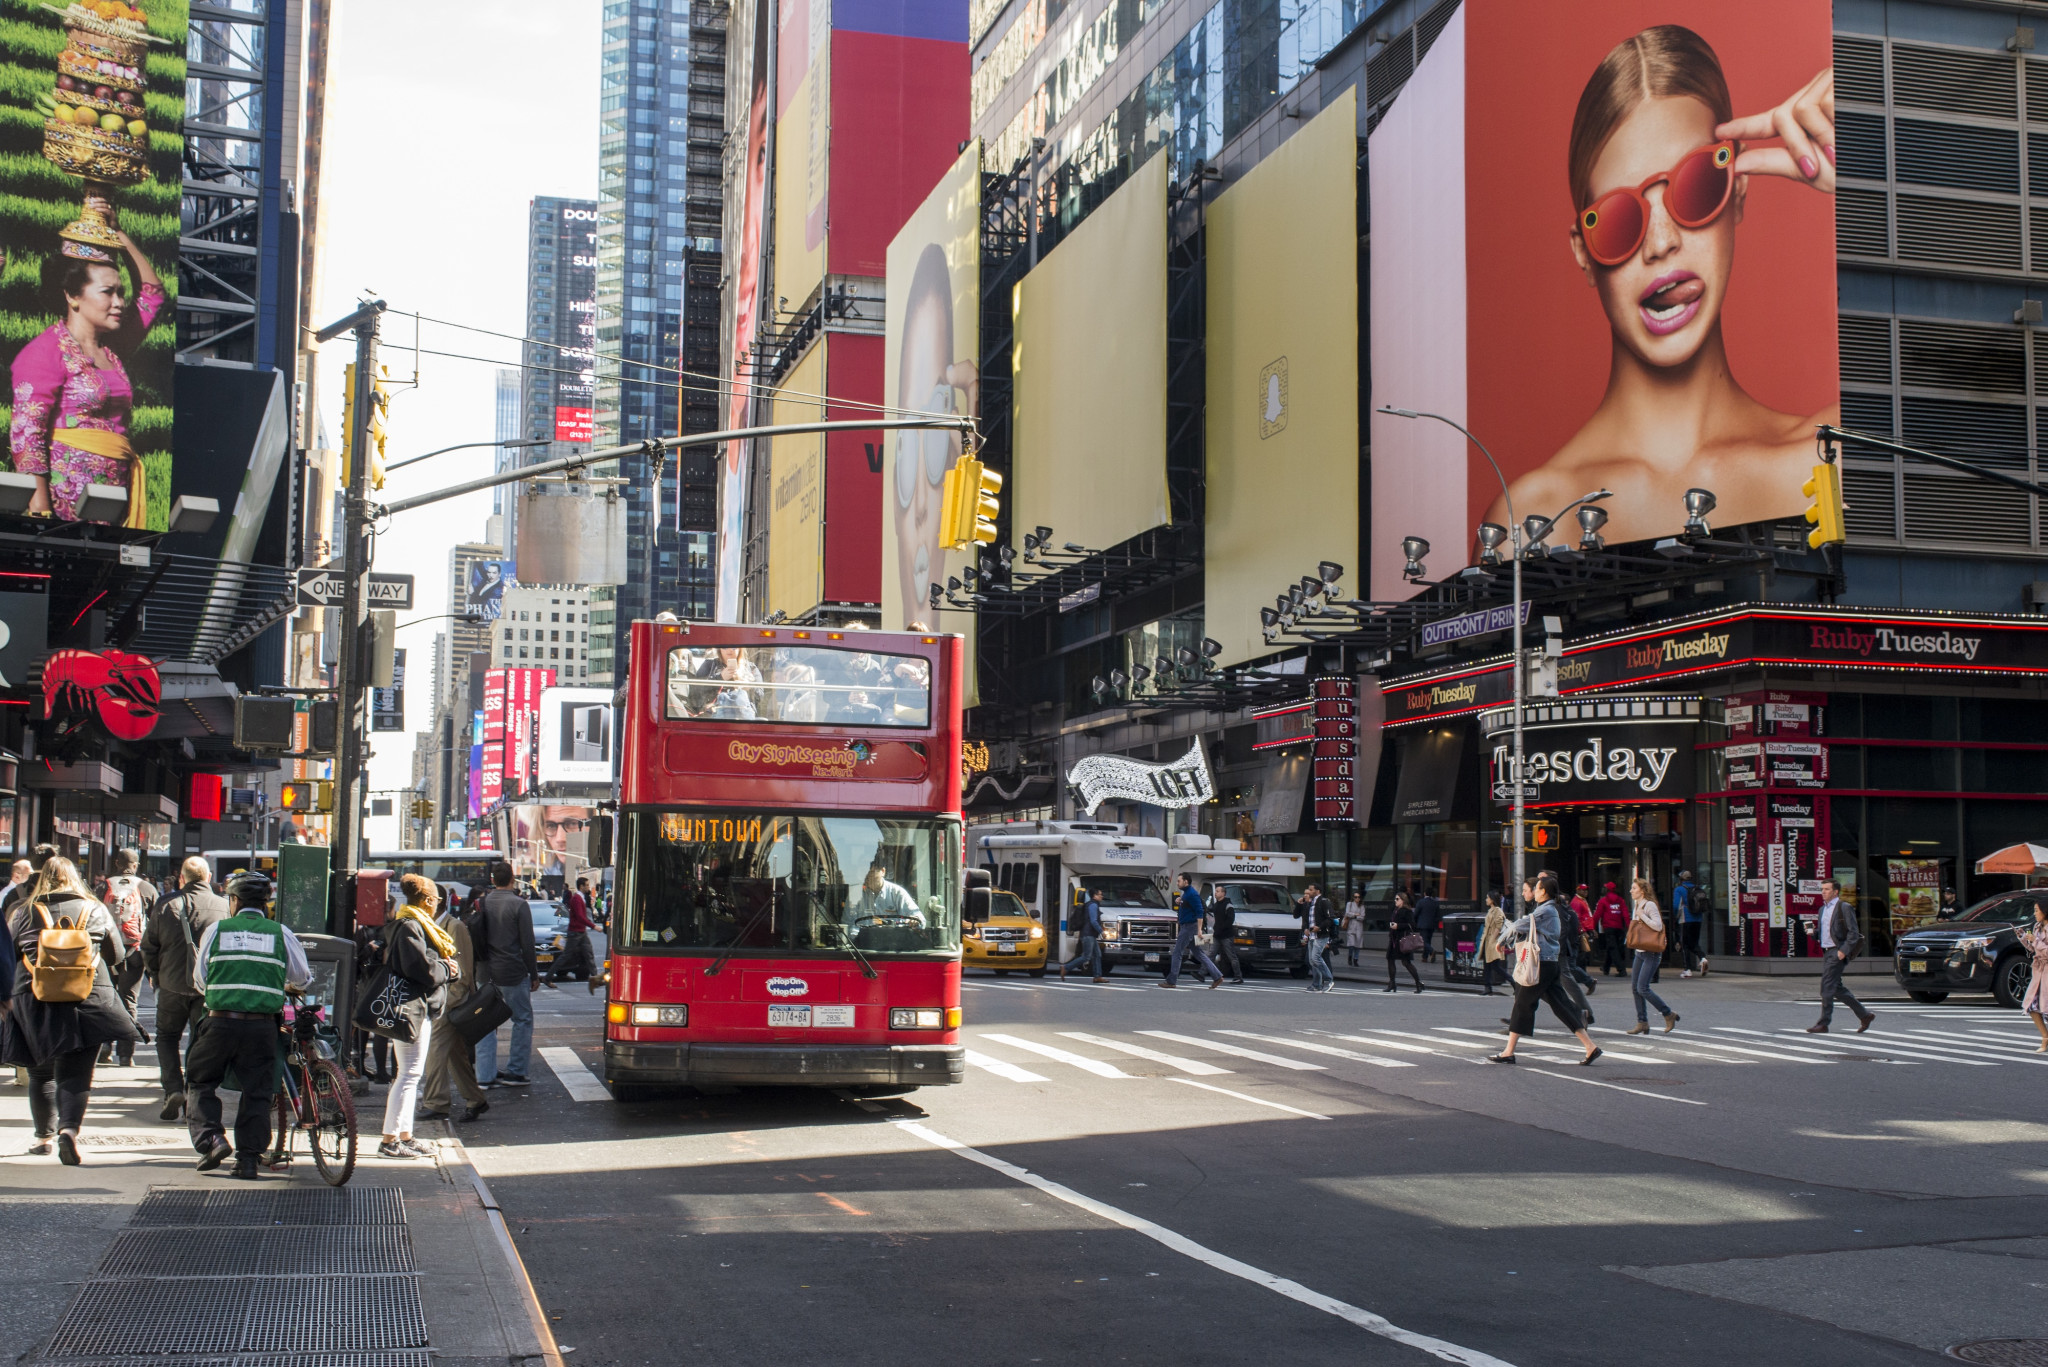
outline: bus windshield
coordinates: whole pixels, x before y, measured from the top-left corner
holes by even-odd
[[[850,947],[869,955],[953,955],[960,947],[960,827],[950,818],[704,811],[636,811],[624,813],[617,943],[620,951],[845,956]]]
[[[751,647],[675,648],[667,655],[664,716],[669,720],[747,721],[922,728],[930,726],[931,666],[924,658],[841,648],[780,645]]]

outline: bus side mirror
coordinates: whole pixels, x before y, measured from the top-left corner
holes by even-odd
[[[610,867],[613,862],[613,850],[615,814],[597,811],[594,815],[594,826],[591,843],[591,867],[600,868]]]

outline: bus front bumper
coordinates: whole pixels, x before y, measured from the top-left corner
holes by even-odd
[[[655,1044],[609,1041],[605,1045],[606,1080],[626,1084],[810,1086],[921,1086],[955,1084],[964,1080],[964,1046],[956,1044],[841,1046],[726,1044]]]

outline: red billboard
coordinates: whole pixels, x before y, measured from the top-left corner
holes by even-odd
[[[1741,524],[1798,514],[1813,453],[1813,424],[1839,420],[1833,189],[1834,107],[1829,6],[1756,0],[1590,0],[1572,7],[1569,24],[1536,0],[1469,0],[1455,12],[1371,136],[1373,403],[1443,416],[1467,427],[1501,469],[1451,425],[1381,413],[1373,415],[1373,595],[1404,596],[1402,538],[1419,534],[1454,568],[1472,558],[1478,524],[1510,522],[1500,480],[1509,481],[1515,518],[1550,517],[1587,492],[1608,488],[1606,539],[1611,545],[1674,534],[1688,521],[1687,491],[1704,488],[1718,499],[1712,524]],[[1575,544],[1579,529],[1569,519],[1555,540]]]
[[[555,441],[589,443],[594,440],[593,409],[586,407],[574,407],[556,406],[555,411]]]

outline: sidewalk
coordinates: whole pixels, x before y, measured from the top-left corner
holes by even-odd
[[[439,1150],[436,1163],[376,1158],[382,1089],[357,1099],[362,1126],[356,1171],[346,1188],[330,1188],[320,1179],[300,1139],[291,1172],[242,1183],[221,1170],[199,1174],[183,1122],[162,1123],[154,1057],[145,1047],[135,1067],[98,1069],[78,1168],[25,1154],[32,1140],[25,1089],[0,1084],[0,1236],[24,1271],[0,1306],[0,1359],[74,1367],[179,1363],[220,1367],[558,1367],[562,1359],[497,1210],[458,1141],[431,1123],[417,1137]]]

